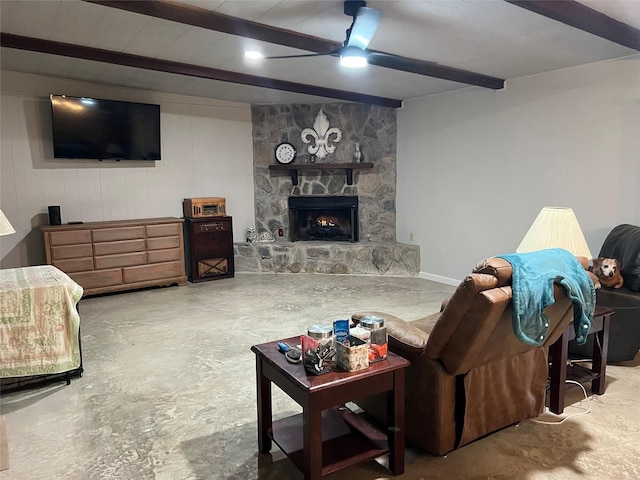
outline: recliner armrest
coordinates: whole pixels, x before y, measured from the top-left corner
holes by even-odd
[[[412,324],[390,314],[382,312],[367,312],[365,313],[359,313],[352,315],[352,320],[357,324],[364,316],[373,315],[383,318],[387,329],[389,348],[393,351],[400,354],[405,353],[413,355],[421,355],[425,349],[430,335]]]

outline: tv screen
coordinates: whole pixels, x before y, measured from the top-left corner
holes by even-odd
[[[160,141],[160,106],[156,105],[60,95],[51,95],[54,158],[136,160],[161,160]]]

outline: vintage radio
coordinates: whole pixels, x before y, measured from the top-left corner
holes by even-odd
[[[211,197],[209,198],[194,198],[184,199],[183,206],[183,212],[185,217],[192,217],[196,218],[200,217],[219,216],[226,216],[226,198],[222,197]]]

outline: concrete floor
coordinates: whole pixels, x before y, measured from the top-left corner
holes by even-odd
[[[231,279],[83,299],[80,305],[85,375],[68,386],[61,384],[1,396],[1,408],[7,422],[10,468],[0,474],[0,479],[137,479],[302,479],[301,475],[275,446],[271,454],[257,454],[255,362],[250,345],[303,333],[310,324],[328,323],[361,310],[382,310],[410,320],[437,311],[441,302],[454,288],[418,278],[399,278],[372,276],[240,274]],[[638,366],[609,366],[606,395],[591,398],[591,413],[572,417],[559,425],[561,419],[581,412],[586,405],[578,388],[569,389],[565,413],[560,417],[545,413],[538,419],[549,423],[526,421],[461,448],[443,458],[407,449],[405,479],[640,479],[640,378]],[[391,478],[382,458],[329,475],[329,479],[369,480]],[[274,387],[273,406],[275,418],[300,412],[300,407]]]

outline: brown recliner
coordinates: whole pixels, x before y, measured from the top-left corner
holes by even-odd
[[[480,263],[460,284],[439,313],[409,323],[384,312],[366,312],[352,315],[356,323],[365,315],[383,316],[389,335],[389,349],[411,361],[406,371],[405,429],[407,441],[436,455],[443,455],[483,436],[523,420],[538,416],[543,411],[548,374],[548,348],[573,321],[573,305],[560,286],[554,285],[555,302],[545,310],[549,323],[547,337],[540,346],[530,346],[518,340],[513,333],[511,303],[512,266],[503,258],[491,258]],[[384,396],[357,400],[358,405],[381,420],[385,418]],[[584,267],[587,259],[580,259]]]

